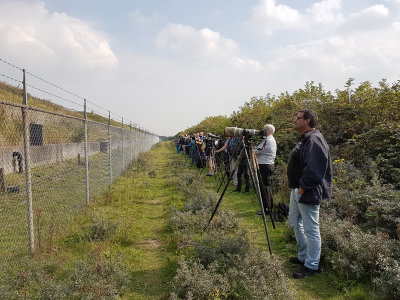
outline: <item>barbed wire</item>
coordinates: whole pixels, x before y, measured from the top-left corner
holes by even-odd
[[[74,104],[78,106],[82,107],[82,104],[79,104],[73,101],[59,96],[52,93],[36,87],[32,85],[28,84],[25,85],[28,86],[39,91],[47,94],[60,99]]]
[[[0,73],[0,77],[1,76],[14,81],[20,83],[22,83],[22,81],[16,79],[8,76],[4,74]]]
[[[17,69],[21,71],[22,71],[24,70],[7,61],[1,58],[0,57],[0,61],[11,66],[12,67]]]
[[[109,110],[83,97],[78,95],[75,93],[65,89],[56,84],[53,83],[39,76],[25,70],[26,75],[27,74],[47,84],[60,90],[88,103],[104,111],[109,113],[110,116],[106,116],[96,110],[96,113],[103,117],[109,118],[112,115],[121,119],[124,119],[124,124],[128,124],[125,122],[128,122],[138,129],[149,133],[156,134],[142,127],[137,123],[125,118],[122,116],[112,112]],[[29,84],[25,84],[28,86],[39,91],[47,94],[67,102],[72,103],[80,107],[84,106],[69,99],[59,96],[55,94]],[[21,68],[1,58],[0,57],[0,61],[11,66],[12,67],[17,69],[21,71],[25,71]],[[0,74],[2,76],[9,79],[17,82],[22,84],[22,81],[15,79],[3,74]],[[119,122],[121,122],[114,119],[112,120]]]
[[[50,82],[42,78],[27,71],[26,72],[25,70],[26,74],[30,75],[35,78],[44,82],[60,90],[76,97],[82,100],[86,100],[84,98],[74,93],[62,88],[57,85]]]

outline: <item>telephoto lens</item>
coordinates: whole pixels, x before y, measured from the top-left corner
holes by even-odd
[[[243,137],[250,138],[255,136],[256,135],[260,134],[260,130],[252,129],[247,129],[235,127],[226,127],[225,130],[225,135],[228,137]]]
[[[233,127],[226,127],[224,132],[227,137],[242,137],[244,129],[243,128]]]

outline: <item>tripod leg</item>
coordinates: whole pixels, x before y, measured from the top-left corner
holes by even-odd
[[[257,166],[253,149],[250,150],[250,156],[247,152],[247,148],[245,151],[246,154],[246,158],[252,174],[252,179],[254,179],[253,185],[254,185],[261,209],[263,221],[264,226],[268,244],[270,255],[272,255],[272,252],[270,240],[267,226],[265,212],[264,208],[260,189],[259,180],[257,174],[257,169],[253,169]]]
[[[272,213],[272,205],[270,205],[272,202],[272,194],[269,187],[265,187],[265,186],[261,180],[262,190],[260,186],[261,193],[261,197],[262,196],[264,200],[265,198],[265,202],[267,205],[268,210],[270,218],[272,224],[274,229],[276,229],[273,218]],[[258,175],[260,179],[261,177],[261,175],[258,169]],[[268,200],[271,199],[271,201]],[[268,192],[267,190],[268,188]]]
[[[221,195],[211,216],[207,226],[208,227],[214,216],[220,204],[227,189],[235,171],[238,167],[241,159],[242,159],[243,156],[245,151],[243,149],[240,154],[238,159],[232,171],[231,172],[227,182]]]
[[[218,188],[217,193],[219,192],[221,187],[222,187],[223,182],[225,181],[226,173],[224,172],[223,176],[220,183]]]

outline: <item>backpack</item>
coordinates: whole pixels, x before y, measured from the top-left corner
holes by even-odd
[[[230,157],[234,156],[235,158],[240,152],[241,148],[242,147],[238,146],[239,140],[240,142],[239,138],[235,137],[234,137],[230,139],[228,143],[228,153]]]
[[[197,168],[205,168],[206,166],[206,160],[205,156],[201,155],[200,156],[196,164]]]
[[[283,203],[278,203],[278,207],[277,205],[278,210],[277,214],[275,216],[276,221],[279,222],[283,222],[285,218],[288,218],[289,212],[289,206],[287,204]]]

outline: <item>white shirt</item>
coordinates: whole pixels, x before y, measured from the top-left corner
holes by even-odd
[[[276,155],[277,147],[276,142],[273,136],[269,135],[259,144],[255,150],[255,154],[257,155],[257,160],[258,164],[274,164],[274,162]]]

